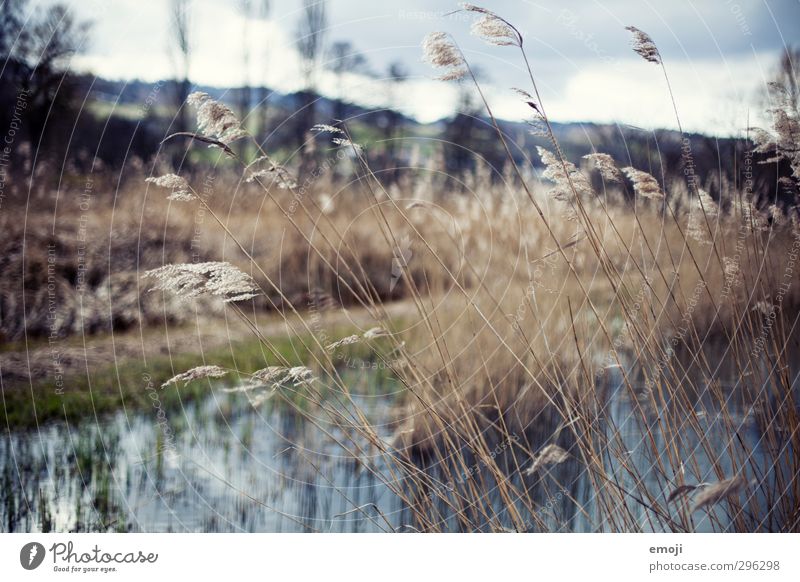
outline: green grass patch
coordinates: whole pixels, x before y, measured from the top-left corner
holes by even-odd
[[[204,351],[204,355],[194,354],[161,355],[143,360],[126,360],[117,365],[98,366],[82,374],[74,373],[65,375],[62,389],[58,391],[53,380],[3,382],[0,413],[11,428],[33,427],[45,422],[58,419],[74,422],[106,414],[123,407],[130,412],[152,407],[154,390],[165,410],[176,410],[181,404],[207,394],[211,387],[209,380],[198,380],[182,386],[170,386],[161,390],[161,384],[175,375],[199,365],[214,364],[246,374],[279,362],[259,341],[252,339]],[[367,391],[397,389],[390,380],[393,372],[372,350],[383,346],[358,344],[349,346],[333,355],[334,364],[342,377],[351,379],[354,386],[360,376],[368,376],[373,380],[358,388]],[[308,348],[314,344],[309,336],[267,338],[275,350],[289,365],[309,365],[313,360]],[[308,409],[312,404],[303,390],[288,387],[281,390],[282,399],[301,409]],[[325,382],[315,392],[316,397],[325,397],[332,388]],[[341,337],[353,331],[348,329],[337,329],[330,337]]]

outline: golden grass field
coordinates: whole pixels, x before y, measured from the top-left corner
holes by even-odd
[[[111,177],[98,178],[89,197],[82,181],[62,190],[57,210],[46,197],[31,202],[23,219],[4,214],[4,268],[25,274],[22,281],[6,278],[2,284],[4,336],[17,343],[29,333],[110,333],[109,321],[121,329],[218,326],[229,317],[239,339],[249,333],[263,357],[244,365],[209,360],[167,384],[175,391],[190,382],[227,375],[257,406],[274,399],[295,407],[301,394],[308,419],[324,418],[342,430],[335,437],[345,452],[378,476],[374,458],[390,470],[386,485],[412,510],[417,530],[438,532],[452,518],[463,528],[547,529],[530,490],[531,483],[553,479],[558,465],[572,462],[588,475],[601,529],[693,531],[699,519],[725,531],[796,531],[800,522],[797,385],[800,226],[796,208],[771,207],[756,200],[744,182],[725,184],[715,200],[693,182],[662,191],[663,180],[603,158],[568,160],[550,131],[553,147],[539,152],[545,171],[520,166],[510,154],[502,179],[480,166],[469,178],[467,192],[453,193],[429,171],[410,172],[388,188],[370,169],[369,144],[354,144],[346,126],[319,129],[335,138],[327,154],[337,162],[310,178],[287,179],[290,171],[252,148],[235,153],[226,146],[231,132],[241,130],[226,105],[196,95],[201,139],[219,152],[218,164],[173,169],[162,162],[130,172],[119,188]],[[392,440],[382,438],[343,379],[340,354],[354,351],[385,369],[403,388],[393,407]],[[450,78],[460,75],[480,89],[461,53],[444,35],[427,39],[428,58]],[[483,36],[523,49],[517,29],[493,13],[474,8],[485,19]],[[637,53],[663,67],[656,47],[636,31]],[[609,407],[613,392],[631,408],[625,424],[618,424]],[[550,125],[531,73],[528,97],[545,127]],[[758,427],[758,452],[739,435],[745,422]],[[627,437],[630,422],[642,433],[633,463]],[[166,191],[144,178],[174,173]],[[54,325],[48,306],[54,288],[59,308]],[[281,335],[288,337],[302,361],[287,354]],[[231,264],[200,272],[198,265],[218,261]],[[55,245],[56,267],[49,270],[48,245]],[[187,266],[154,274],[145,273],[173,263]],[[605,187],[599,191],[590,184],[599,171]],[[703,426],[713,416],[714,432]]]

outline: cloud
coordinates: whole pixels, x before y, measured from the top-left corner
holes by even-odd
[[[658,126],[674,127],[674,117],[660,72],[633,56],[624,25],[635,24],[653,36],[665,58],[686,129],[728,134],[744,127],[753,97],[766,80],[782,46],[800,35],[800,4],[787,2],[757,4],[727,0],[711,4],[686,1],[654,4],[620,0],[576,4],[559,1],[495,1],[488,4],[518,24],[526,38],[526,47],[551,117],[560,121],[577,120],[627,123],[650,128]],[[331,1],[327,41],[348,40],[367,57],[379,77],[392,61],[401,61],[410,69],[411,80],[405,84],[404,94],[390,103],[384,85],[368,77],[352,75],[345,80],[348,99],[367,105],[394,105],[426,122],[452,113],[456,94],[455,88],[428,80],[434,73],[421,61],[419,43],[427,32],[446,29],[456,35],[471,62],[483,70],[499,116],[518,120],[524,113],[507,88],[524,84],[527,74],[514,48],[488,47],[469,35],[469,18],[464,13],[443,17],[457,5],[449,0],[399,0],[383,3]],[[298,0],[275,0],[270,20],[252,20],[246,26],[251,65],[246,75],[242,63],[245,22],[234,1],[194,0],[192,79],[197,84],[227,86],[264,83],[283,92],[301,89],[300,60],[294,45],[294,32],[301,11]],[[88,53],[75,59],[75,65],[109,78],[156,80],[173,76],[174,68],[169,56],[168,0],[115,0],[95,16],[94,41]],[[341,90],[331,73],[320,74],[321,91],[336,97]],[[80,16],[91,16],[90,1],[68,0]]]

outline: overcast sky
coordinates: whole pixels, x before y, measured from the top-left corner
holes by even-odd
[[[671,0],[667,2],[622,0],[575,1],[571,0],[494,0],[484,5],[515,23],[524,33],[526,48],[550,116],[557,121],[589,121],[623,123],[647,128],[676,126],[661,70],[632,53],[625,25],[632,24],[648,32],[658,44],[668,70],[685,128],[724,135],[740,134],[749,119],[760,121],[758,94],[774,71],[779,54],[786,45],[800,45],[800,0]],[[471,60],[484,71],[492,103],[501,117],[519,120],[527,112],[507,88],[514,86],[529,89],[516,48],[487,46],[469,34],[470,19],[465,13],[443,16],[458,5],[447,0],[393,0],[385,1],[329,0],[326,43],[349,40],[380,75],[393,60],[402,62],[412,75],[395,106],[425,122],[451,114],[457,93],[456,86],[430,80],[434,73],[421,59],[420,41],[429,31],[451,31]],[[244,21],[238,8],[241,0],[192,0],[192,82],[220,86],[241,85],[244,79],[285,91],[300,89],[299,61],[294,45],[302,0],[272,0],[269,17]],[[91,43],[73,65],[108,78],[156,80],[174,75],[169,55],[169,0],[66,0],[79,16],[94,21]],[[367,104],[386,105],[386,90],[375,80],[355,76],[347,79],[347,98]],[[322,75],[321,91],[336,96],[337,88],[332,75]],[[241,63],[245,37],[249,43],[252,63],[247,76]]]

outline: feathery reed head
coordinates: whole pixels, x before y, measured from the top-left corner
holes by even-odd
[[[242,127],[237,117],[229,107],[211,98],[206,92],[194,92],[187,97],[187,104],[197,107],[197,119],[198,129],[201,134],[218,140],[226,145],[247,135],[246,131]]]
[[[700,509],[718,504],[718,503],[739,493],[746,483],[745,478],[740,475],[729,479],[712,484],[699,493],[695,498],[695,503],[693,510]]]
[[[754,128],[753,139],[756,146],[754,152],[768,155],[761,163],[775,163],[784,159],[788,161],[792,171],[792,178],[796,184],[800,186],[800,148],[797,144],[800,133],[800,114],[795,104],[787,97],[782,96],[785,91],[782,87],[779,96],[779,106],[768,111],[772,114],[772,133],[760,128]]]
[[[526,472],[526,475],[531,475],[541,468],[550,465],[559,464],[564,462],[569,458],[569,454],[563,449],[557,445],[553,444],[549,444],[542,449],[539,454],[535,457],[531,466]]]
[[[355,344],[361,342],[361,337],[358,335],[350,335],[326,346],[326,349],[331,352],[342,346]]]
[[[752,201],[744,198],[734,200],[734,207],[738,212],[743,225],[748,232],[753,233],[769,231],[769,223],[767,218]]]
[[[361,335],[354,334],[343,338],[326,346],[326,349],[331,352],[335,351],[338,348],[343,346],[355,344],[364,341],[370,341],[377,338],[389,335],[389,333],[383,327],[372,327]]]
[[[270,366],[250,374],[250,382],[228,391],[233,392],[246,392],[259,387],[266,387],[273,391],[284,384],[291,384],[296,387],[298,387],[304,384],[309,384],[315,380],[312,370],[304,366],[289,367],[279,366]]]
[[[363,151],[363,146],[352,141],[346,137],[338,137],[346,134],[342,129],[326,124],[316,124],[311,129],[312,132],[323,133],[329,133],[338,136],[332,138],[333,143],[341,147],[349,147],[359,156]]]
[[[285,376],[287,368],[280,366],[270,366],[266,368],[261,369],[251,374],[251,381],[255,383],[273,384]]]
[[[423,48],[424,60],[433,66],[440,69],[447,69],[444,73],[437,78],[440,80],[457,80],[463,78],[467,72],[466,63],[461,52],[447,33],[441,32],[434,32],[427,35],[423,42]]]
[[[541,176],[551,181],[556,185],[549,192],[557,200],[568,202],[574,200],[576,194],[583,196],[593,193],[591,186],[585,175],[577,169],[575,165],[567,161],[563,161],[547,149],[537,146],[537,150],[543,163],[547,166]]]
[[[297,182],[292,174],[283,165],[276,164],[269,156],[265,155],[259,157],[251,162],[246,168],[247,176],[244,182],[251,183],[257,181],[261,183],[262,179],[267,180],[277,185],[278,189],[293,189],[297,187]]]
[[[656,64],[661,64],[661,57],[656,45],[650,36],[643,31],[633,26],[628,26],[625,28],[633,34],[632,45],[634,51],[647,61]]]
[[[161,387],[164,388],[170,385],[180,383],[186,384],[191,381],[204,378],[219,378],[228,374],[228,371],[216,365],[202,365],[176,375],[163,383]]]
[[[363,339],[368,341],[376,338],[388,336],[389,332],[385,329],[381,327],[373,327],[366,331],[362,336]]]
[[[167,174],[159,177],[151,177],[146,179],[145,182],[154,184],[159,187],[172,189],[173,191],[167,198],[168,200],[179,201],[191,201],[198,198],[192,192],[188,182],[181,176],[174,174]]]
[[[689,219],[687,226],[687,236],[692,239],[703,245],[709,245],[713,242],[709,235],[709,223],[716,220],[719,215],[719,208],[717,204],[713,199],[706,191],[698,189],[697,193],[698,195],[690,208]]]
[[[621,170],[632,183],[636,194],[645,198],[654,199],[662,199],[665,197],[656,178],[646,172],[630,167],[626,167]]]
[[[684,497],[699,487],[695,485],[681,485],[674,489],[670,494],[667,499],[667,503],[670,503],[680,498]]]
[[[470,5],[464,5],[465,10],[481,13],[483,15],[471,25],[471,33],[480,38],[489,44],[500,46],[514,46],[521,47],[522,43],[522,38],[518,30],[505,20],[494,13],[485,9]]]
[[[326,124],[315,124],[311,129],[312,132],[325,133],[339,134],[343,134],[344,132],[343,130],[337,127]]]
[[[304,385],[309,384],[315,380],[315,378],[311,369],[305,366],[296,366],[286,370],[285,381],[291,383],[293,386],[298,387]]]
[[[182,299],[187,300],[204,295],[222,297],[225,303],[250,299],[260,295],[260,290],[250,275],[243,272],[229,263],[225,262],[207,262],[199,263],[170,264],[146,272],[144,277],[156,279],[154,290],[169,291]]]
[[[347,138],[333,137],[332,142],[337,146],[345,148],[350,148],[356,155],[360,155],[363,151],[363,147],[361,144],[354,142]]]
[[[334,199],[330,195],[326,193],[321,193],[318,197],[317,202],[319,209],[322,213],[326,215],[330,214],[334,211],[336,207]]]
[[[583,156],[583,158],[588,160],[594,164],[595,169],[597,169],[604,180],[612,182],[621,182],[622,176],[613,159],[610,155],[603,153],[593,153]]]
[[[522,89],[516,87],[512,87],[512,91],[518,94],[521,100],[527,104],[531,108],[535,111],[537,116],[541,116],[541,111],[538,106],[533,96],[528,92]]]
[[[280,387],[285,384],[291,384],[295,387],[311,384],[315,379],[312,371],[304,365],[290,368],[282,366],[270,366],[250,374],[248,382],[232,388],[225,389],[224,392],[245,393],[253,407],[257,407],[264,403]]]

